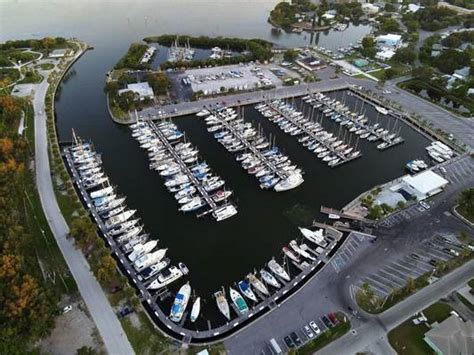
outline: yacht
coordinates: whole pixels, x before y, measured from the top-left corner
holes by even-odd
[[[291,249],[286,246],[282,248],[283,253],[289,258],[298,263],[300,262],[300,259],[296,253],[291,250]]]
[[[228,204],[227,204],[216,209],[212,214],[215,219],[219,222],[231,217],[237,214],[237,210],[234,205]]]
[[[232,195],[232,191],[226,190],[219,190],[214,195],[213,193],[212,198],[215,202],[219,202],[223,201]]]
[[[139,219],[133,219],[135,220],[130,220],[122,223],[121,225],[113,227],[113,228],[108,231],[108,234],[112,236],[117,236],[123,233],[128,229],[132,227],[136,224],[138,223]]]
[[[138,275],[138,279],[141,280],[147,280],[156,275],[160,272],[170,264],[170,259],[168,258],[164,258],[163,260],[146,268]]]
[[[181,287],[176,295],[172,306],[170,312],[170,321],[177,322],[181,321],[184,312],[187,306],[191,292],[191,286],[187,283]]]
[[[183,205],[179,210],[183,212],[189,212],[197,210],[202,207],[206,205],[206,204],[205,200],[199,197],[195,197],[189,202]]]
[[[147,242],[144,244],[138,244],[133,247],[133,251],[131,253],[128,257],[131,262],[134,262],[143,255],[149,253],[156,247],[158,243],[155,239],[151,241]]]
[[[267,288],[262,281],[258,279],[255,275],[256,274],[250,274],[247,276],[251,285],[263,295],[268,296],[269,294],[269,292]]]
[[[147,242],[150,236],[149,234],[145,233],[130,239],[125,244],[121,245],[123,252],[127,254],[133,251],[134,246],[145,243]]]
[[[135,269],[139,272],[146,268],[147,267],[157,263],[163,259],[166,253],[167,249],[159,249],[157,251],[145,254],[141,256],[136,260],[134,261],[134,265]]]
[[[214,296],[219,310],[227,319],[228,320],[230,320],[230,311],[228,302],[225,296],[225,292],[223,288],[221,291],[214,292]]]
[[[121,213],[108,219],[105,223],[106,228],[111,228],[130,219],[136,212],[136,210],[128,210],[126,211]]]
[[[256,296],[252,290],[250,285],[247,281],[243,280],[238,283],[238,287],[240,291],[241,291],[243,295],[254,302],[257,302],[257,300]]]
[[[180,278],[182,276],[183,276],[182,272],[176,267],[175,266],[171,266],[160,274],[157,279],[156,279],[146,288],[153,290],[160,289],[173,282]]]
[[[319,229],[315,231],[312,231],[306,228],[303,228],[299,227],[299,229],[302,235],[309,241],[322,246],[326,246],[326,242],[324,238],[323,231],[323,229]]]
[[[190,317],[191,322],[195,322],[197,319],[199,315],[201,306],[200,305],[200,297],[198,297],[193,304],[191,312]]]
[[[295,240],[291,240],[293,241],[290,241],[289,246],[297,253],[303,257],[310,260],[315,261],[316,259],[304,250],[300,248]]]
[[[95,191],[90,193],[90,198],[93,199],[99,198],[102,197],[109,195],[113,192],[113,188],[112,186],[108,186],[108,187]]]
[[[245,315],[249,310],[247,304],[244,299],[240,294],[240,293],[233,289],[234,288],[229,288],[230,296],[230,297],[236,308],[241,315]]]
[[[273,287],[278,289],[281,288],[281,285],[278,281],[272,274],[267,271],[263,269],[261,271],[260,269],[260,274],[263,280],[269,285],[273,286]]]
[[[388,110],[384,108],[379,106],[375,106],[375,109],[380,113],[384,115],[387,115],[388,114]]]
[[[290,281],[290,277],[288,274],[281,265],[277,263],[273,258],[272,260],[268,262],[268,266],[271,271],[277,276],[284,280],[289,281]]]
[[[297,187],[302,184],[304,180],[301,174],[292,173],[288,178],[287,178],[281,181],[274,186],[274,191],[279,192],[286,191]]]
[[[139,235],[143,229],[143,226],[135,226],[131,225],[133,226],[126,229],[122,231],[123,234],[119,236],[116,240],[117,243],[120,244],[124,243],[135,237]]]

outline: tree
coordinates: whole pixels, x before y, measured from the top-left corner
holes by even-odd
[[[413,68],[411,73],[413,77],[420,79],[424,81],[428,81],[428,82],[432,79],[433,75],[433,70],[431,67],[427,66],[421,66],[419,67]]]
[[[96,239],[96,229],[88,217],[83,217],[81,218],[77,217],[71,222],[70,229],[70,234],[75,240],[77,244],[81,249],[85,249],[85,248],[90,246]]]
[[[414,292],[416,288],[416,284],[414,279],[411,277],[410,276],[407,280],[406,288],[409,293],[410,293]]]
[[[103,255],[100,259],[99,263],[99,267],[97,271],[97,278],[101,281],[108,283],[112,282],[114,280],[116,273],[116,263],[114,259],[109,255],[107,254],[108,255]]]
[[[298,56],[298,52],[296,50],[292,49],[289,49],[285,51],[284,56],[284,60],[289,62],[293,62]]]
[[[392,59],[400,63],[408,64],[412,64],[416,59],[416,53],[412,47],[405,47],[403,48],[399,48],[395,53],[395,54]]]
[[[156,73],[148,74],[146,78],[148,82],[153,89],[155,95],[166,95],[171,84],[170,80],[167,75],[163,72],[158,72]]]
[[[474,220],[474,188],[470,188],[461,192],[461,196],[459,200],[459,208],[462,214],[466,216],[469,220]]]
[[[400,32],[400,26],[398,22],[394,19],[390,17],[389,18],[383,17],[379,17],[380,29],[381,32],[387,33],[396,32]]]
[[[365,57],[374,58],[376,53],[376,44],[375,39],[371,36],[367,36],[362,39],[362,43],[361,54],[365,56]]]

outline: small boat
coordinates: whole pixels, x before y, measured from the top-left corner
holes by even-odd
[[[378,112],[384,115],[387,115],[388,114],[388,110],[382,107],[376,105],[375,108]]]
[[[160,274],[157,279],[156,279],[146,288],[153,290],[159,289],[164,287],[180,278],[182,276],[183,276],[182,272],[176,267],[175,266],[171,266]]]
[[[156,275],[160,272],[170,264],[170,260],[169,258],[165,258],[159,262],[150,266],[146,268],[138,275],[138,279],[141,280],[147,280]]]
[[[268,266],[271,271],[277,276],[284,280],[289,281],[290,281],[290,277],[288,274],[281,265],[277,263],[273,258],[272,260],[268,262]]]
[[[135,269],[139,272],[146,268],[147,267],[157,263],[163,259],[166,253],[167,249],[159,249],[157,251],[145,254],[141,256],[136,260],[135,259],[134,265]]]
[[[183,275],[187,275],[189,273],[189,269],[187,267],[183,262],[179,262],[178,265],[178,266],[180,270],[183,274]]]
[[[297,254],[292,251],[291,249],[286,246],[282,248],[283,252],[286,256],[294,261],[298,262],[299,264],[300,260],[300,259]]]
[[[172,306],[170,312],[170,320],[174,322],[179,322],[182,318],[184,312],[187,306],[191,292],[191,286],[187,283],[181,287],[176,295]]]
[[[212,197],[215,202],[220,202],[226,199],[232,195],[232,191],[226,190],[220,190],[213,194]]]
[[[241,315],[245,315],[249,310],[248,306],[244,299],[240,294],[240,293],[233,289],[234,288],[229,288],[230,295],[231,299],[237,310]]]
[[[323,229],[319,229],[315,231],[312,231],[306,228],[303,228],[299,227],[299,229],[301,233],[305,238],[313,243],[320,245],[324,242],[324,247],[326,244],[323,233]]]
[[[197,319],[199,315],[200,311],[200,297],[198,297],[193,304],[191,312],[190,317],[191,322],[195,322]]]
[[[257,302],[257,299],[254,293],[251,288],[249,283],[247,281],[243,280],[238,283],[238,287],[240,291],[241,291],[243,295],[254,302]]]
[[[304,182],[304,180],[301,174],[293,173],[287,178],[281,181],[274,186],[274,190],[277,192],[287,191],[288,190],[296,188]]]
[[[159,241],[153,240],[148,242],[144,244],[138,244],[133,247],[133,251],[131,253],[128,257],[131,262],[133,262],[137,260],[141,256],[150,252],[157,246],[158,242]]]
[[[250,274],[247,276],[251,285],[263,295],[268,296],[269,294],[269,292],[267,288],[263,283],[263,282],[258,279],[255,275],[256,274]]]
[[[227,204],[216,209],[212,214],[213,217],[219,222],[231,217],[237,214],[237,209],[231,204]]]
[[[228,302],[225,296],[225,292],[223,288],[221,291],[214,292],[214,296],[219,310],[227,319],[228,320],[230,320],[230,311]]]
[[[281,288],[281,284],[278,281],[272,274],[267,271],[263,269],[261,270],[260,271],[260,276],[261,274],[263,280],[269,285],[273,286],[273,287],[278,289]]]

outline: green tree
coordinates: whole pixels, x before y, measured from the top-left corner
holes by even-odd
[[[407,64],[412,64],[416,59],[416,53],[412,47],[404,47],[396,50],[395,54],[392,59],[400,63]]]
[[[292,49],[289,49],[284,52],[284,60],[289,62],[293,62],[298,56],[298,52],[296,50]]]
[[[70,229],[70,235],[75,239],[76,243],[81,249],[85,249],[93,244],[97,238],[96,237],[96,227],[92,223],[88,217],[77,217],[71,222]]]
[[[376,44],[375,39],[371,36],[367,36],[363,38],[362,43],[361,54],[365,56],[365,57],[374,58],[377,50],[376,49]]]

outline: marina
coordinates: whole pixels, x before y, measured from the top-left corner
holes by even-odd
[[[219,107],[212,111],[204,110],[198,113],[197,116],[208,116],[204,119],[209,127],[207,130],[231,153],[239,153],[236,159],[249,174],[255,175],[259,182],[261,189],[273,189],[278,192],[294,189],[303,183],[302,171],[292,164],[288,157],[280,153],[279,149],[262,135],[255,130],[250,122],[244,123],[243,118],[239,118],[239,114],[234,109],[223,107]]]
[[[202,212],[201,216],[210,213],[219,222],[237,214],[236,206],[226,201],[233,192],[225,190],[219,190],[224,186],[225,181],[211,174],[207,163],[199,161],[198,150],[194,149],[189,142],[181,141],[184,136],[172,122],[162,122],[158,124],[150,122],[141,122],[131,125],[132,135],[141,143],[141,147],[148,150],[150,161],[150,169],[159,171],[160,175],[166,179],[165,184],[169,191],[174,193],[175,198],[181,206],[179,211],[186,212],[197,211],[205,207],[211,208],[206,212]],[[194,196],[197,191],[200,196]]]

